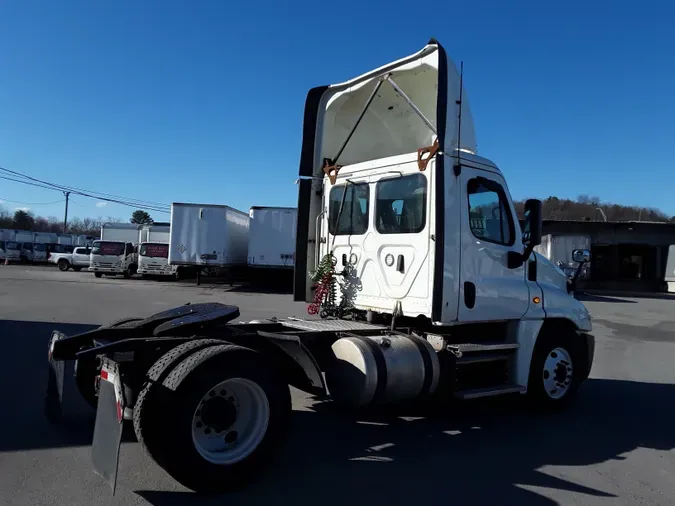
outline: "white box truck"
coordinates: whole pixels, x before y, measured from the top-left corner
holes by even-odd
[[[21,244],[15,240],[16,232],[11,229],[3,229],[0,238],[0,255],[2,255],[2,262],[16,263],[21,261]]]
[[[228,267],[245,266],[247,262],[249,223],[249,214],[225,205],[182,203],[172,203],[171,214],[169,264],[180,266],[215,267]]]
[[[292,270],[294,266],[297,218],[297,208],[252,206],[249,212],[250,221],[249,226],[248,261],[248,267],[256,269],[283,269]]]
[[[131,319],[69,337],[55,330],[49,345],[50,371],[46,411],[51,420],[59,420],[65,361],[78,359],[76,381],[83,396],[98,408],[91,456],[97,473],[116,484],[124,420],[131,420],[141,447],[180,484],[196,491],[226,491],[243,485],[267,464],[282,458],[277,453],[293,420],[291,386],[349,407],[403,403],[421,398],[445,406],[454,398],[466,400],[509,394],[523,395],[534,405],[552,411],[564,407],[590,374],[594,353],[591,319],[584,305],[567,291],[568,279],[532,248],[541,242],[542,201],[526,201],[524,227],[520,225],[504,176],[495,163],[477,154],[471,115],[458,71],[441,45],[434,39],[416,53],[345,82],[311,89],[306,98],[300,163],[294,299],[310,303],[308,310],[330,318],[269,318],[243,323],[237,306],[214,303],[187,304],[135,321]],[[194,262],[214,250],[196,244],[190,229],[201,208],[175,207],[172,223],[170,255]],[[576,251],[580,263],[588,261],[589,251]]]
[[[170,265],[168,261],[170,234],[170,226],[164,225],[145,225],[141,230],[141,241],[139,245],[138,268],[137,272],[143,277],[152,276],[172,277],[178,280],[186,267],[175,265]]]
[[[39,232],[34,233],[33,257],[33,261],[37,263],[46,263],[48,259],[48,247],[56,241],[57,235],[53,233]]]
[[[138,264],[137,253],[141,226],[136,224],[114,223],[104,223],[101,228],[101,239],[93,242],[92,247],[89,271],[94,272],[95,276],[100,277],[104,275],[123,275],[126,279],[136,273]]]
[[[29,231],[17,230],[15,233],[14,240],[20,244],[21,260],[23,262],[34,262],[34,233]]]

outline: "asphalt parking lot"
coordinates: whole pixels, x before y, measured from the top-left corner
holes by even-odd
[[[278,463],[250,487],[222,498],[199,498],[203,504],[409,504],[486,504],[495,502],[520,505],[675,504],[675,300],[595,297],[585,300],[592,315],[597,343],[595,364],[575,403],[563,414],[534,416],[520,405],[503,399],[453,405],[436,417],[421,417],[405,412],[356,416],[333,411],[330,405],[317,404],[303,394],[294,391],[294,430]],[[0,266],[0,404],[3,410],[0,435],[0,505],[194,504],[195,495],[179,486],[144,455],[136,442],[123,443],[117,494],[112,498],[108,486],[90,470],[90,446],[94,414],[74,398],[69,426],[52,428],[41,415],[45,387],[47,344],[52,328],[70,334],[125,316],[143,316],[188,302],[217,301],[240,306],[243,320],[272,316],[302,316],[306,309],[285,294],[269,294],[218,285],[95,278],[90,273],[18,266]]]

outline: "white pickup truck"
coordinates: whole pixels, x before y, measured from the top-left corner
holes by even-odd
[[[91,247],[75,247],[72,253],[50,253],[48,260],[49,263],[56,264],[60,271],[66,271],[71,268],[76,271],[79,271],[83,268],[88,268],[90,264],[90,259]]]

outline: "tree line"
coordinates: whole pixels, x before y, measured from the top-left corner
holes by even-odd
[[[13,215],[9,213],[4,209],[0,209],[0,229],[10,229],[25,230],[35,232],[64,233],[64,225],[63,220],[53,216],[46,217],[36,216],[32,213],[24,210],[16,210]],[[99,237],[101,230],[101,226],[105,223],[120,223],[124,220],[111,216],[105,218],[101,217],[95,218],[87,217],[83,218],[75,217],[68,220],[66,233],[82,235],[89,235]],[[131,216],[130,223],[150,224],[154,221],[147,212],[140,210],[136,210]]]
[[[552,196],[542,200],[543,208],[543,218],[547,220],[601,221],[640,221],[675,222],[675,216],[670,217],[658,209],[652,208],[643,208],[635,206],[628,206],[604,202],[597,196],[580,195],[577,200],[563,199]],[[519,218],[523,219],[525,200],[514,202]]]

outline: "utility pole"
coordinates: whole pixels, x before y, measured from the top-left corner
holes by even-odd
[[[70,192],[68,191],[64,191],[63,193],[65,197],[65,209],[64,218],[63,229],[63,233],[66,233],[67,229],[68,206]]]

